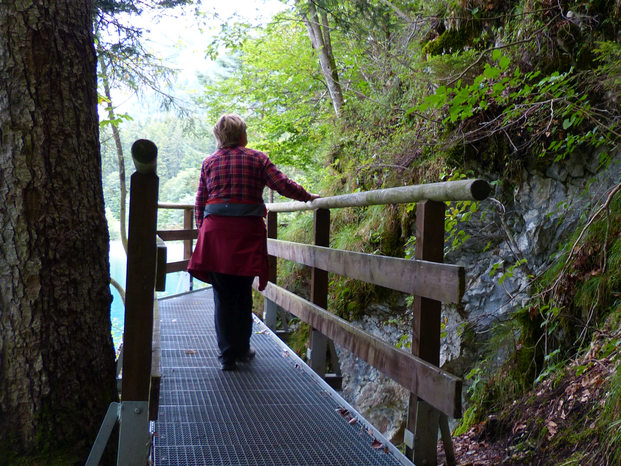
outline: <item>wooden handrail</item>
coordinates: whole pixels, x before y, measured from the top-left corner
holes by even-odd
[[[158,208],[165,209],[170,209],[185,210],[189,209],[193,210],[194,208],[194,204],[190,204],[170,203],[164,203],[160,202],[159,204],[158,202]]]
[[[182,230],[158,230],[157,233],[160,238],[165,241],[193,240],[198,238],[198,230],[194,229]]]
[[[415,294],[448,303],[458,303],[463,295],[465,288],[465,272],[463,267],[455,265],[416,260],[412,260],[355,252],[269,239],[268,244],[268,253],[274,256],[331,272],[346,277],[389,288],[406,293]],[[198,230],[159,230],[157,235],[165,241],[174,241],[196,239],[198,235]],[[166,263],[166,274],[187,270],[188,259]]]
[[[346,277],[385,287],[410,294],[415,294],[448,303],[458,303],[463,295],[465,287],[465,275],[464,268],[460,266],[419,260],[410,260],[392,257],[355,252],[269,239],[268,244],[268,253],[275,256],[309,266],[314,267]]]
[[[126,278],[125,311],[123,341],[121,403],[111,402],[86,462],[87,466],[98,465],[115,425],[119,423],[117,464],[122,465],[148,464],[150,439],[149,420],[157,419],[161,373],[160,362],[161,355],[158,305],[154,301],[157,265],[166,262],[165,254],[166,248],[162,241],[156,242],[157,207],[159,180],[156,173],[157,148],[153,142],[146,140],[138,140],[132,146],[132,154],[137,171],[131,176]]]
[[[186,271],[189,263],[189,260],[185,259],[185,260],[176,261],[172,262],[168,262],[166,265],[166,273],[172,273],[177,272]]]
[[[326,209],[378,205],[412,203],[426,200],[441,201],[453,201],[482,200],[487,198],[491,189],[487,180],[475,179],[396,187],[315,199],[311,202],[294,202],[272,203],[266,204],[267,210],[275,212],[288,212],[310,210],[322,208]]]
[[[266,203],[267,211],[278,212],[287,212],[311,210],[322,208],[326,209],[391,204],[413,203],[425,200],[432,200],[441,202],[456,201],[473,201],[486,199],[492,189],[487,181],[480,179],[453,181],[398,187],[327,197],[319,198],[311,202],[290,202]],[[157,207],[168,209],[194,209],[194,204],[166,203],[159,203]]]
[[[462,384],[460,379],[411,354],[401,350],[390,344],[361,330],[348,322],[312,303],[278,286],[269,283],[263,292],[265,296],[355,354],[412,392],[417,390],[419,395],[439,410],[455,418],[461,417],[461,392]]]

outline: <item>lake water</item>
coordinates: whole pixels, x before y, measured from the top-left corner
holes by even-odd
[[[110,244],[110,275],[125,289],[126,275],[126,256],[121,241],[112,241]],[[115,287],[111,285],[110,288],[113,298],[111,309],[112,333],[115,345],[117,350],[122,338],[124,318],[124,307],[121,297]],[[190,287],[190,275],[186,272],[177,272],[166,275],[166,291],[157,293],[158,298],[189,291]],[[169,262],[180,260],[183,258],[183,243],[179,243],[171,242],[167,244],[167,258]],[[194,280],[194,290],[205,285],[200,282]]]

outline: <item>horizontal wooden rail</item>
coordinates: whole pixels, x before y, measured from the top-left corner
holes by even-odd
[[[463,267],[455,265],[416,260],[412,260],[332,249],[325,247],[307,245],[278,240],[268,239],[268,254],[351,278],[382,286],[406,293],[413,294],[449,303],[458,303],[462,298],[465,287],[465,275]]]
[[[399,349],[359,329],[353,325],[316,305],[269,282],[263,293],[266,298],[274,302],[361,358],[412,392],[416,393],[428,403],[444,413],[454,418],[461,418],[461,399],[462,383],[460,379],[413,355]]]
[[[398,187],[315,199],[311,202],[293,202],[271,203],[265,204],[268,210],[274,212],[288,212],[308,210],[366,206],[375,205],[409,203],[417,202],[425,200],[446,201],[453,201],[482,200],[487,198],[491,190],[489,183],[481,179],[471,179]],[[194,204],[159,203],[158,208],[175,209],[194,209]]]
[[[184,260],[172,262],[168,262],[166,266],[166,273],[171,273],[175,272],[186,271],[189,263],[189,260]]]
[[[194,229],[190,230],[158,230],[157,233],[160,238],[165,241],[193,240],[198,238],[198,230]]]
[[[183,210],[194,209],[194,204],[190,204],[168,203],[160,203],[162,202],[158,203],[158,208],[161,209],[174,209]]]
[[[158,209],[163,209],[184,210],[193,210],[195,206],[192,204],[169,203],[158,203]]]
[[[444,202],[449,201],[482,200],[488,197],[491,188],[487,181],[479,179],[474,179],[398,187],[315,199],[311,202],[295,202],[271,203],[265,204],[268,210],[274,212],[288,212],[319,209],[324,209],[391,204],[410,203],[428,200]]]
[[[158,235],[156,239],[157,248],[156,271],[156,276],[155,291],[165,291],[166,285],[166,276],[167,252],[167,248],[163,239]]]

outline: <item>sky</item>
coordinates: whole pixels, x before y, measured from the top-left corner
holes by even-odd
[[[186,72],[200,71],[208,59],[205,56],[205,49],[209,40],[209,36],[217,32],[222,22],[232,19],[241,19],[253,23],[260,23],[266,21],[279,11],[283,10],[287,6],[278,0],[261,0],[257,1],[245,0],[227,0],[207,1],[203,0],[200,11],[205,15],[204,20],[207,24],[202,26],[203,32],[191,8],[185,15],[176,17],[168,16],[161,21],[157,22],[150,18],[145,26],[152,31],[147,36],[155,51],[162,53],[162,57],[167,59],[176,64]]]
[[[216,66],[206,55],[205,51],[213,35],[218,33],[223,22],[234,20],[242,20],[255,24],[265,23],[274,15],[288,6],[279,0],[202,0],[199,10],[202,14],[201,19],[197,18],[193,7],[183,9],[178,8],[168,12],[165,16],[158,18],[152,14],[145,14],[131,20],[134,24],[143,28],[144,47],[155,56],[164,60],[166,65],[179,70],[176,82],[178,90],[190,91],[198,86],[197,73],[205,73]],[[134,96],[122,94],[112,99],[118,102],[119,111],[130,114],[143,111],[149,104],[149,94],[141,100]]]

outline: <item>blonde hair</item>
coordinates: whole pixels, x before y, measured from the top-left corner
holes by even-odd
[[[216,139],[217,147],[222,148],[243,145],[246,137],[246,130],[247,126],[244,120],[237,114],[223,114],[213,128],[213,132]]]

